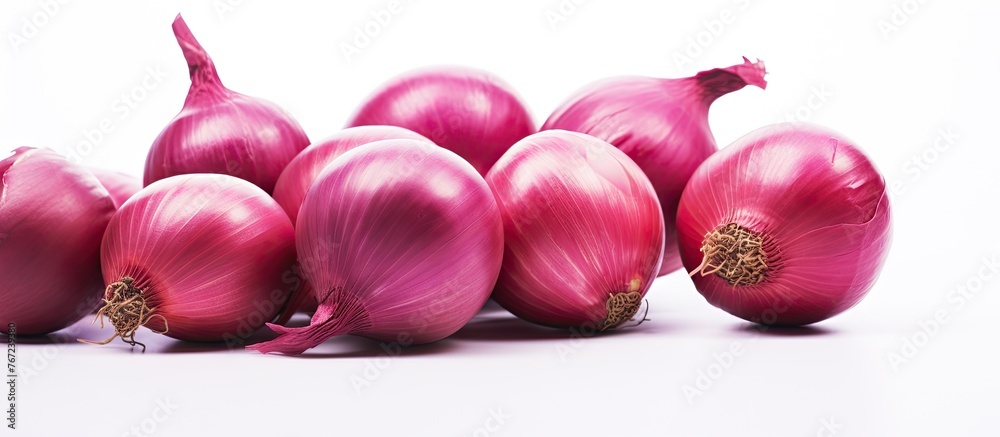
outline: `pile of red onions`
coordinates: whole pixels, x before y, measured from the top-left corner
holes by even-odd
[[[891,238],[890,211],[885,181],[869,159],[850,141],[835,133],[810,125],[782,124],[755,130],[708,159],[693,175],[683,193],[677,219],[680,248],[685,267],[692,273],[697,289],[710,303],[734,315],[756,323],[784,325],[805,325],[826,319],[856,305],[872,287],[885,260]]]
[[[324,169],[308,192],[300,210],[296,230],[296,243],[303,271],[316,292],[320,304],[309,326],[296,328],[268,325],[280,334],[276,339],[248,347],[263,353],[299,354],[336,335],[353,334],[403,345],[427,343],[445,338],[460,329],[479,311],[488,298],[499,273],[503,251],[503,230],[498,207],[486,183],[473,167],[453,153],[425,141],[400,139],[374,142],[346,152]]]
[[[428,68],[407,73],[388,82],[367,99],[347,126],[378,125],[392,125],[407,128],[430,139],[436,144],[454,152],[472,164],[483,176],[511,145],[535,131],[535,125],[527,109],[510,85],[489,72],[465,67],[448,66]]]
[[[147,156],[144,178],[145,185],[170,176],[195,173],[215,173],[232,175],[252,182],[270,194],[283,169],[310,141],[296,121],[273,103],[234,92],[222,86],[213,61],[195,38],[179,14],[173,24],[173,30],[189,66],[191,85],[182,110],[156,138]]]
[[[294,232],[287,215],[264,191],[246,181],[231,176],[214,174],[196,174],[175,176],[153,183],[135,195],[114,214],[104,236],[100,257],[106,288],[103,306],[97,315],[107,317],[116,332],[104,344],[118,337],[134,346],[136,330],[141,326],[177,339],[193,341],[222,341],[237,344],[279,313],[298,281],[290,276],[295,262]]]
[[[352,334],[405,346],[443,340],[469,323],[490,296],[517,317],[548,327],[607,331],[634,320],[654,279],[685,266],[699,292],[713,305],[746,320],[767,325],[804,325],[827,319],[857,304],[871,289],[885,261],[891,238],[890,209],[884,179],[864,153],[843,136],[808,124],[780,124],[756,130],[719,152],[707,119],[714,100],[750,85],[766,88],[764,63],[749,61],[679,79],[616,77],[590,83],[566,100],[537,131],[529,111],[511,86],[491,73],[467,67],[434,67],[411,71],[386,82],[362,103],[343,130],[311,145],[299,124],[275,104],[224,88],[211,59],[179,14],[171,26],[189,67],[191,83],[182,111],[161,131],[147,154],[143,182],[120,172],[75,165],[51,151],[22,148],[0,163],[0,325],[13,322],[21,335],[45,334],[69,326],[98,307],[98,319],[115,329],[104,345],[118,338],[135,347],[140,328],[186,341],[223,341],[236,347],[265,324],[279,335],[247,348],[264,353],[300,354],[337,335]],[[298,309],[314,311],[308,326],[282,327]]]
[[[543,325],[566,328],[612,329],[631,319],[635,314],[659,269],[663,253],[664,231],[661,210],[653,188],[638,166],[623,153],[602,140],[581,133],[553,130],[532,135],[515,144],[497,163],[487,176],[503,217],[505,244],[502,270],[492,298],[518,317]]]
[[[744,64],[704,71],[684,79],[666,79],[632,76],[610,78],[588,85],[569,99],[548,118],[541,129],[562,129],[586,133],[609,142],[632,158],[649,178],[659,198],[665,222],[666,240],[664,259],[659,274],[664,275],[680,268],[681,262],[678,252],[675,219],[681,194],[688,180],[698,166],[718,149],[708,123],[709,108],[717,98],[750,85],[765,88],[765,69],[762,62],[752,63],[744,57]]]
[[[116,208],[108,192],[86,168],[72,163],[53,151],[42,149],[20,148],[0,163],[0,271],[0,325],[14,323],[19,335],[42,335],[61,329],[88,315],[98,304],[102,288],[99,251],[102,235]]]

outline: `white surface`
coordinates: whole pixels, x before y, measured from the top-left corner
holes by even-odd
[[[651,321],[621,334],[583,340],[521,322],[499,310],[480,317],[452,339],[387,359],[377,343],[355,338],[334,339],[304,358],[288,358],[185,344],[142,332],[150,351],[140,355],[121,343],[98,347],[60,341],[105,336],[84,321],[50,338],[55,344],[21,344],[18,431],[3,428],[0,435],[124,435],[137,426],[141,435],[672,435],[834,435],[994,435],[998,389],[995,314],[1000,308],[995,279],[961,304],[955,286],[976,280],[982,259],[1000,252],[1000,235],[995,230],[998,179],[996,125],[1000,39],[995,22],[999,4],[985,1],[926,1],[885,39],[878,21],[892,22],[894,7],[912,8],[916,0],[813,2],[773,1],[644,2],[583,1],[553,28],[546,16],[560,1],[449,2],[407,1],[369,45],[347,62],[340,47],[388,1],[311,3],[214,0],[210,2],[69,2],[16,51],[9,41],[42,6],[36,1],[3,2],[0,25],[9,43],[0,50],[0,147],[33,146],[80,152],[79,143],[106,118],[111,127],[85,161],[140,175],[148,145],[181,107],[188,85],[184,61],[169,27],[178,10],[214,58],[224,83],[236,91],[273,100],[292,113],[315,140],[339,129],[361,99],[384,80],[410,68],[437,63],[467,64],[492,70],[515,85],[540,123],[570,92],[589,81],[616,74],[678,76],[739,62],[742,55],[764,59],[770,71],[768,90],[747,89],[722,98],[714,105],[710,120],[720,146],[795,111],[855,139],[903,192],[894,196],[895,243],[881,278],[866,301],[842,315],[802,331],[762,333],[705,303],[681,272],[659,280],[649,294]],[[938,312],[948,320],[907,362],[894,369],[888,357]],[[705,29],[703,22],[724,16],[730,21],[690,65],[678,66],[673,56]],[[735,343],[744,352],[690,404],[684,391]],[[148,80],[145,99],[126,111],[119,96],[142,85],[147,69],[163,71],[163,81]],[[938,129],[950,128],[959,135],[946,151],[931,155]],[[366,372],[375,379],[358,393],[351,383]],[[925,153],[934,160],[923,169],[910,162]],[[490,420],[491,411],[507,416],[502,425]],[[221,16],[216,8],[236,4]]]

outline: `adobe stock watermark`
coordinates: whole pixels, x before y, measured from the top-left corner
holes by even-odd
[[[934,139],[923,147],[904,162],[901,169],[904,177],[889,183],[889,191],[896,199],[909,191],[911,185],[919,180],[928,171],[946,154],[955,146],[956,142],[961,136],[952,125],[937,129]]]
[[[688,404],[692,405],[718,382],[736,363],[739,358],[746,354],[746,345],[754,343],[777,322],[779,315],[787,311],[793,302],[790,298],[783,296],[782,300],[775,301],[770,308],[764,310],[759,318],[752,318],[753,326],[755,332],[753,337],[745,344],[742,340],[733,340],[724,351],[713,353],[708,364],[696,370],[693,383],[681,385],[681,390]]]
[[[502,407],[498,407],[489,409],[486,417],[483,421],[482,425],[474,430],[471,435],[473,437],[488,437],[494,435],[500,431],[503,427],[511,418],[511,416],[503,411]]]
[[[810,120],[816,112],[826,105],[830,98],[834,96],[834,92],[826,88],[826,85],[810,86],[810,92],[801,105],[786,113],[778,122],[804,122]]]
[[[364,389],[369,387],[389,369],[394,359],[401,356],[405,348],[415,344],[414,337],[425,332],[427,328],[427,321],[451,310],[452,306],[447,296],[438,299],[432,303],[409,315],[407,322],[411,329],[405,330],[397,335],[394,341],[379,343],[379,355],[365,360],[365,365],[361,371],[350,376],[349,380],[356,393],[360,396]],[[450,295],[454,295],[465,291],[461,284],[449,283],[444,285]]]
[[[354,27],[352,36],[347,40],[340,43],[340,50],[347,64],[354,62],[355,57],[361,54],[363,50],[370,46],[375,39],[394,21],[395,17],[403,12],[403,4],[401,0],[389,0],[385,5],[370,11],[368,19],[361,24]]]
[[[114,132],[119,125],[130,117],[140,104],[149,98],[150,93],[158,87],[169,74],[159,66],[146,68],[140,81],[123,93],[111,103],[110,108],[111,115],[101,118],[94,127],[82,129],[82,139],[70,147],[65,156],[74,163],[80,163],[98,147],[102,144],[108,135]]]
[[[832,416],[827,418],[825,417],[820,420],[820,426],[816,430],[814,435],[817,437],[833,437],[841,433],[843,426],[843,424],[837,422],[836,418]]]
[[[585,345],[586,339],[597,336],[601,331],[597,323],[591,322],[587,322],[578,327],[572,327],[568,330],[570,334],[567,340],[555,344],[555,350],[561,362],[566,363],[570,356],[574,355]],[[645,317],[648,313],[648,302],[644,299],[636,313],[628,322],[633,324],[628,325],[624,324],[613,329],[628,329],[641,323],[646,320]],[[537,208],[525,217],[518,218],[527,224],[537,219],[544,210]],[[605,313],[590,312],[588,317],[592,320],[600,320],[606,317]],[[550,209],[550,205],[551,199],[546,198],[546,209]]]
[[[544,16],[549,25],[551,31],[555,32],[560,24],[567,21],[569,17],[576,13],[579,6],[581,6],[587,2],[587,0],[558,0],[554,7],[545,10]]]
[[[179,406],[174,404],[171,399],[168,397],[164,399],[157,399],[153,408],[149,415],[130,427],[129,430],[121,434],[124,437],[142,437],[151,436],[160,430],[161,426],[169,420],[175,413]]]
[[[236,8],[243,4],[245,0],[213,0],[212,7],[220,21],[224,21],[230,13],[235,12]]]
[[[900,3],[897,3],[892,5],[889,15],[887,17],[881,18],[877,21],[877,26],[885,41],[889,41],[892,34],[899,31],[921,8],[928,0],[904,0]]]
[[[46,336],[49,342],[41,347],[34,347],[27,350],[30,354],[19,358],[18,374],[24,385],[29,386],[33,379],[44,372],[52,362],[58,358],[63,348],[68,344],[76,345],[79,328],[71,326],[63,330],[51,333]],[[92,310],[97,307],[101,300],[101,296],[96,296],[80,302],[74,310],[75,313],[80,319],[92,314]]]
[[[18,378],[17,371],[17,332],[15,323],[9,323],[7,327],[6,334],[8,339],[7,343],[6,378],[6,384],[8,387],[6,399],[7,403],[6,415],[7,427],[16,431],[17,419],[17,382]]]
[[[930,316],[917,322],[917,327],[914,331],[900,339],[897,347],[887,353],[887,359],[893,370],[898,372],[905,365],[912,361],[951,320],[954,315],[962,310],[984,289],[985,285],[994,279],[1000,271],[1000,257],[996,254],[981,257],[980,262],[975,274],[956,285],[946,293],[947,306],[937,310]]]
[[[46,27],[49,25],[71,0],[40,0],[37,4],[36,10],[27,16],[22,17],[19,27],[14,31],[8,32],[8,40],[14,52],[17,53],[34,38]]]
[[[687,36],[683,50],[675,51],[671,56],[676,68],[681,71],[692,64],[701,56],[717,41],[724,35],[728,27],[735,23],[740,15],[751,7],[751,0],[731,0],[732,6],[721,9],[718,14],[710,19],[701,21],[701,29],[692,35]]]

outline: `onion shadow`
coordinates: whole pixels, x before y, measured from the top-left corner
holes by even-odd
[[[345,335],[329,339],[322,344],[299,355],[266,354],[277,358],[294,359],[338,359],[361,358],[378,358],[401,359],[435,355],[448,353],[459,346],[447,338],[433,343],[401,347],[397,344],[377,341],[353,335]]]
[[[730,331],[738,334],[749,335],[758,335],[770,337],[814,337],[834,335],[838,333],[838,331],[828,328],[813,326],[809,325],[803,326],[763,325],[749,322],[745,322],[734,326]]]
[[[645,324],[600,332],[594,332],[590,330],[574,330],[548,327],[532,323],[511,315],[507,317],[477,317],[449,338],[465,341],[544,341],[563,340],[593,337],[607,337],[619,335],[627,335],[630,331],[643,332],[648,325]]]

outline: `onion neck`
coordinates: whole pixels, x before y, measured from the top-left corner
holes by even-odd
[[[372,326],[371,319],[363,305],[357,298],[340,292],[338,288],[320,302],[316,312],[313,316],[309,326],[294,328],[290,328],[269,323],[267,327],[280,334],[277,338],[269,341],[247,346],[248,350],[255,350],[262,353],[279,353],[289,355],[298,355],[318,345],[335,336],[351,333],[363,332]]]
[[[720,226],[706,234],[700,250],[703,254],[702,264],[688,274],[692,276],[697,273],[702,276],[715,275],[725,280],[732,286],[751,286],[764,281],[771,275],[775,264],[769,256],[769,252],[773,252],[772,245],[767,237],[761,233],[755,232],[736,223],[731,222]]]
[[[164,330],[156,333],[165,334],[169,329],[166,318],[156,312],[156,308],[148,306],[146,291],[135,287],[133,278],[126,276],[119,281],[108,285],[104,298],[104,304],[97,313],[96,319],[101,320],[101,328],[105,327],[101,316],[106,316],[116,332],[106,340],[99,342],[81,339],[79,341],[85,343],[102,345],[107,344],[118,338],[132,346],[139,345],[145,350],[145,345],[135,340],[136,331],[154,317],[160,317],[164,324]]]
[[[204,94],[216,96],[225,95],[227,91],[223,86],[216,70],[214,63],[211,58],[194,36],[180,14],[178,14],[172,25],[175,36],[189,67],[189,72],[192,83],[185,104],[191,103]]]
[[[741,89],[748,85],[753,85],[765,90],[767,84],[764,77],[766,70],[763,61],[751,62],[744,57],[744,63],[724,68],[713,69],[699,72],[695,76],[681,80],[693,82],[699,91],[698,92],[704,104],[709,105],[721,96]]]

